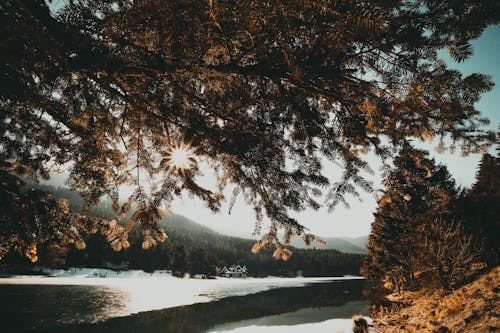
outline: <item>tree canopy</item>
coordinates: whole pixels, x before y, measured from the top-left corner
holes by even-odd
[[[285,242],[293,235],[302,235],[308,243],[313,237],[290,213],[308,208],[333,207],[359,188],[370,190],[370,183],[360,172],[369,169],[364,153],[372,151],[385,162],[411,140],[449,136],[452,150],[457,146],[465,154],[483,149],[496,140],[495,134],[481,128],[486,122],[473,104],[494,85],[486,74],[464,75],[448,68],[436,53],[446,47],[455,61],[463,61],[473,53],[469,41],[479,36],[487,26],[499,23],[500,4],[497,0],[467,1],[358,1],[352,0],[330,1],[241,1],[69,0],[56,12],[51,12],[45,2],[33,0],[5,0],[0,3],[0,20],[2,24],[0,114],[0,194],[16,207],[1,208],[0,254],[16,249],[35,259],[37,242],[54,234],[68,242],[77,242],[80,232],[95,231],[95,225],[105,228],[115,249],[128,246],[126,236],[132,224],[140,223],[147,246],[166,237],[155,223],[169,210],[171,201],[185,191],[203,200],[214,211],[219,210],[228,188],[233,196],[242,195],[255,210],[257,232],[265,215],[273,224],[256,248],[282,245],[277,238],[278,229],[285,231]],[[116,218],[129,221],[123,228],[115,221],[91,220],[66,210],[65,201],[52,202],[55,217],[50,219],[50,228],[39,220],[47,210],[21,183],[27,177],[48,176],[51,171],[62,166],[70,171],[70,185],[82,193],[89,207],[105,194],[113,199]],[[344,171],[338,182],[332,182],[321,171],[326,160],[341,165]],[[199,175],[208,167],[218,175],[218,188],[208,189],[199,184]],[[123,184],[135,188],[133,195],[120,207],[117,189]],[[188,161],[180,167],[174,155],[181,151]],[[132,205],[137,208],[131,216],[125,215]]]

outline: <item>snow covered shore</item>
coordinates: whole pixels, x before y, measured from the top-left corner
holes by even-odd
[[[173,276],[169,270],[159,270],[152,272],[146,272],[142,270],[115,270],[99,268],[83,268],[71,267],[67,269],[51,269],[40,267],[33,270],[35,274],[25,275],[15,275],[3,278],[0,278],[0,284],[80,284],[87,285],[95,283],[99,285],[107,285],[106,280],[125,279],[154,279],[173,280],[178,281],[179,279]],[[225,281],[229,283],[258,282],[268,283],[277,282],[296,282],[311,283],[324,281],[362,279],[362,277],[355,276],[333,277],[307,277],[287,278],[270,276],[263,278],[254,278],[250,277],[244,278],[228,278],[218,277],[209,281]],[[201,280],[201,277],[193,279],[188,280]]]
[[[171,275],[168,271],[163,270],[150,273],[139,270],[115,271],[107,269],[93,268],[71,268],[64,270],[55,270],[39,268],[40,275],[22,275],[0,278],[0,285],[13,285],[96,286],[104,288],[115,294],[123,305],[120,311],[112,316],[121,316],[139,312],[212,301],[227,297],[248,295],[277,288],[290,287],[302,287],[311,283],[318,283],[335,280],[361,279],[359,277],[283,278],[277,277],[255,278],[237,278],[195,279],[190,278],[180,279]]]

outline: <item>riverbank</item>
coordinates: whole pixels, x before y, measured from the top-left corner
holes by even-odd
[[[8,274],[0,275],[0,284],[82,284],[84,285],[91,284],[96,281],[100,284],[105,283],[109,280],[127,280],[146,279],[151,278],[177,281],[183,279],[172,275],[172,272],[168,270],[156,270],[152,272],[146,272],[142,270],[115,270],[99,268],[91,268],[71,267],[64,269],[53,269],[38,267],[30,271],[24,272],[21,274]],[[362,277],[349,275],[333,277],[280,277],[276,276],[256,277],[234,278],[218,277],[208,277],[201,275],[190,276],[187,274],[183,277],[188,280],[207,280],[230,281],[235,283],[244,281],[265,282],[285,282],[289,281],[294,282],[301,281],[306,283],[313,282],[336,280],[348,280],[365,279]]]
[[[100,268],[74,267],[70,267],[63,269],[53,269],[42,267],[34,267],[33,269],[21,273],[15,274],[15,273],[0,275],[0,279],[13,278],[37,278],[41,277],[60,278],[70,277],[83,278],[106,278],[110,277],[115,278],[133,278],[156,277],[173,277],[170,271],[166,270],[158,270],[151,272],[146,272],[142,270],[116,270]]]
[[[475,333],[498,332],[500,328],[500,267],[496,267],[489,272],[480,276],[470,283],[445,296],[440,292],[431,293],[423,291],[417,293],[413,292],[406,292],[399,296],[391,299],[405,307],[396,312],[380,314],[375,319],[373,324],[376,332],[385,333],[411,333],[415,332],[444,333]]]

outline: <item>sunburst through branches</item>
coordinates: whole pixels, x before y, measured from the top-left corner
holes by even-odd
[[[191,142],[186,143],[182,141],[171,144],[167,144],[168,148],[165,152],[166,152],[166,157],[162,161],[161,166],[165,166],[169,172],[173,171],[177,171],[183,174],[184,170],[192,168],[196,163],[194,156],[194,150],[190,143]]]

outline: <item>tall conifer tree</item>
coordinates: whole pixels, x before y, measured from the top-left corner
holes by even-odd
[[[394,161],[394,167],[383,182],[385,189],[379,201],[369,240],[368,253],[362,273],[370,280],[376,283],[387,278],[398,287],[411,281],[417,268],[420,269],[420,261],[426,258],[419,258],[424,254],[419,252],[421,238],[420,234],[425,228],[425,224],[436,223],[437,217],[448,221],[454,213],[452,209],[457,193],[454,181],[444,165],[436,165],[433,159],[429,159],[424,151],[416,150],[407,144]]]
[[[480,162],[476,177],[476,181],[473,185],[470,190],[465,192],[465,197],[462,201],[461,210],[462,214],[466,217],[466,222],[469,230],[477,234],[485,239],[487,248],[490,255],[489,258],[492,264],[498,264],[498,257],[500,253],[500,158],[488,154],[484,154]]]

